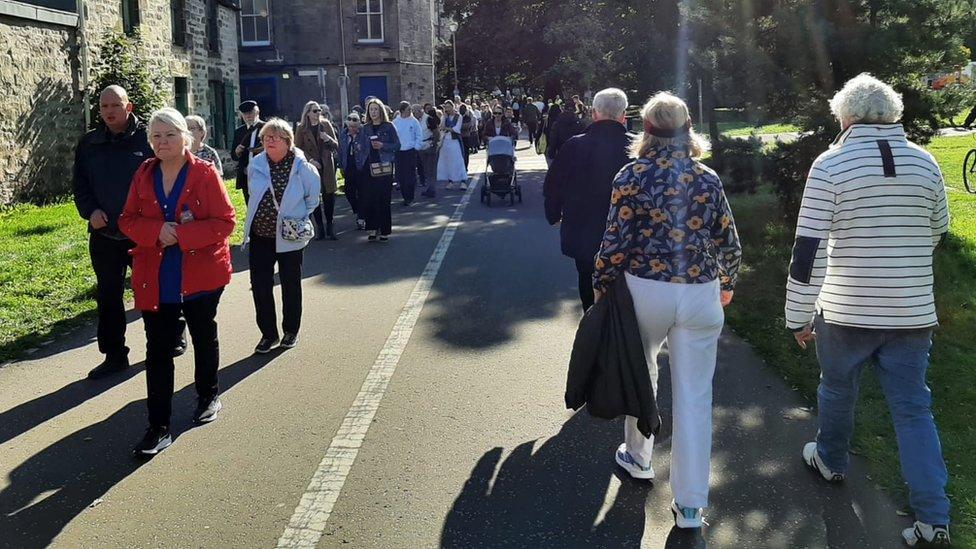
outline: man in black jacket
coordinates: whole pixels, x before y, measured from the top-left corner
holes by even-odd
[[[249,200],[247,169],[250,159],[261,152],[262,148],[258,135],[264,122],[259,119],[259,108],[256,102],[248,100],[241,103],[238,108],[244,123],[235,129],[231,158],[237,162],[236,188],[242,190],[246,204]]]
[[[96,299],[98,315],[97,337],[99,349],[107,357],[101,364],[89,372],[89,378],[96,379],[128,368],[128,349],[125,345],[126,324],[124,298],[124,287],[127,268],[131,266],[129,251],[134,245],[118,228],[118,218],[127,199],[132,177],[140,165],[154,154],[148,143],[146,126],[133,113],[126,91],[119,86],[109,86],[99,95],[99,113],[103,123],[81,137],[75,153],[73,187],[75,204],[81,217],[89,222],[89,250],[97,285]]]
[[[544,184],[546,218],[552,226],[561,221],[561,246],[563,254],[575,260],[579,278],[579,292],[584,311],[594,303],[594,297],[591,278],[594,268],[594,258],[604,234],[609,208],[612,181],[621,168],[631,160],[629,149],[633,138],[625,128],[625,113],[628,103],[627,95],[619,89],[611,88],[598,92],[594,98],[594,121],[583,134],[571,138],[563,144],[549,169]]]

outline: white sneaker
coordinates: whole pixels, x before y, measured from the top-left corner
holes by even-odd
[[[915,547],[948,547],[951,545],[950,538],[947,526],[937,525],[931,525],[916,521],[912,527],[905,529],[902,533],[903,539],[908,546]]]
[[[468,183],[469,182],[465,181],[460,184],[460,189],[463,190],[467,190],[468,188]]]
[[[452,190],[456,187],[454,187],[454,183],[451,181],[449,181],[446,186],[446,189],[448,190]]]
[[[839,482],[845,480],[845,475],[840,473],[836,473],[832,471],[824,464],[819,455],[816,442],[809,442],[803,447],[802,455],[805,462],[810,468],[816,471],[825,479],[830,482]]]
[[[628,472],[634,479],[649,480],[654,479],[655,474],[653,468],[649,465],[645,467],[639,464],[629,453],[626,448],[626,443],[621,443],[615,454],[615,459],[616,463]]]
[[[693,529],[700,528],[704,525],[703,514],[703,509],[697,508],[681,507],[673,499],[670,506],[677,527],[684,529]]]

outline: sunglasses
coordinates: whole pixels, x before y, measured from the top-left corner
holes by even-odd
[[[492,113],[495,115],[500,115],[504,114],[500,111],[496,111]]]
[[[346,120],[346,121],[351,122],[360,122],[360,119],[358,118],[348,117]]]
[[[311,112],[315,113],[319,113],[323,111],[320,109],[312,109]]]

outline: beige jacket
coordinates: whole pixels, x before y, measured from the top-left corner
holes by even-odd
[[[322,118],[318,126],[311,126],[304,122],[297,126],[295,146],[303,151],[307,159],[316,161],[322,166],[319,170],[323,193],[329,194],[337,192],[336,171],[333,158],[333,151],[337,150],[338,144],[334,127],[327,119]],[[324,136],[318,143],[312,131],[324,132]]]

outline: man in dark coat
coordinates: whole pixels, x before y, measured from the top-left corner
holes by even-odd
[[[236,188],[242,190],[246,204],[249,200],[247,170],[250,159],[261,152],[262,148],[258,135],[264,122],[259,119],[259,108],[256,102],[248,100],[241,103],[238,108],[244,123],[235,129],[231,158],[237,162],[237,169]]]
[[[99,351],[105,355],[104,361],[88,373],[89,378],[97,379],[128,368],[128,349],[125,345],[126,318],[125,314],[124,289],[126,273],[132,261],[128,251],[135,245],[118,229],[118,218],[126,201],[133,175],[145,160],[154,156],[148,142],[146,125],[132,113],[133,106],[125,90],[119,86],[109,86],[99,95],[99,110],[101,124],[81,137],[76,149],[73,172],[73,191],[75,204],[80,216],[88,222],[90,259],[96,276],[97,336]]]
[[[528,97],[526,100],[524,105],[521,110],[521,119],[528,131],[530,144],[534,144],[537,138],[536,135],[539,129],[539,124],[542,114],[534,103],[532,97]]]
[[[620,89],[610,88],[597,93],[594,99],[594,121],[583,134],[571,138],[563,144],[549,169],[544,184],[546,218],[552,226],[561,221],[561,246],[563,254],[575,260],[579,278],[579,292],[584,311],[593,304],[592,274],[594,270],[594,259],[605,231],[610,201],[612,181],[620,169],[631,160],[629,150],[633,137],[627,131],[625,125],[625,113],[627,106],[627,96]]]

